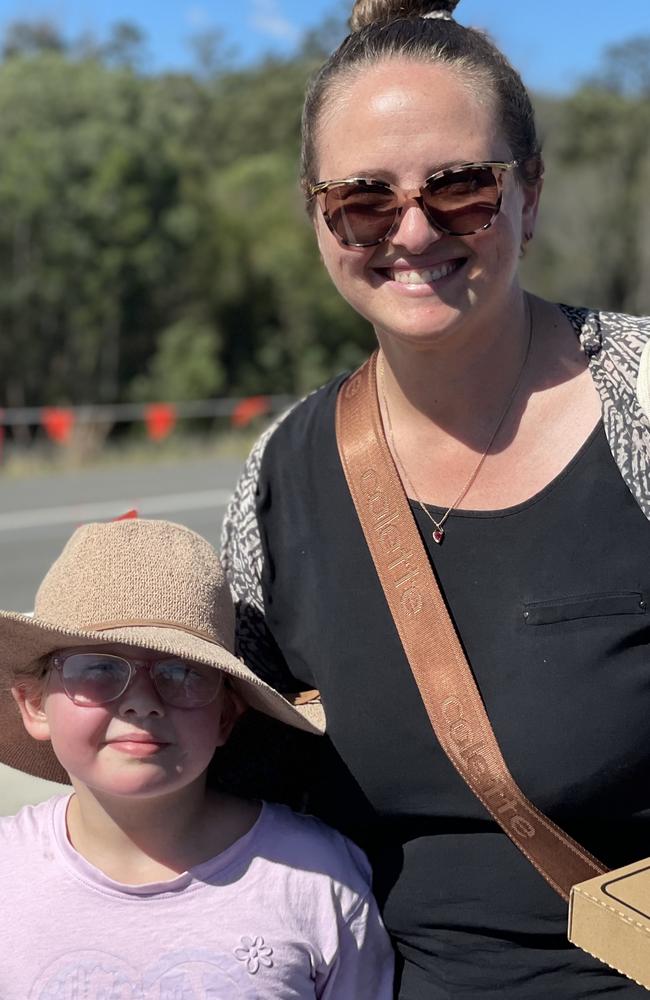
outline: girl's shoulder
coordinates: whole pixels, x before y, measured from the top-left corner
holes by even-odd
[[[69,799],[69,794],[56,794],[37,803],[24,805],[13,815],[0,816],[0,830],[4,836],[11,835],[12,830],[17,833],[24,832],[29,833],[41,829],[49,823],[57,810],[62,808]]]
[[[0,817],[0,872],[15,873],[19,859],[28,859],[31,854],[42,853],[45,844],[52,839],[53,823],[57,812],[64,816],[67,797],[58,795],[38,803],[25,805],[14,815]]]
[[[315,872],[349,888],[363,896],[369,891],[371,883],[371,871],[369,863],[363,851],[347,837],[315,816],[297,813],[285,805],[265,803],[265,815],[269,843],[273,843],[276,860],[293,868],[299,867],[303,870]]]

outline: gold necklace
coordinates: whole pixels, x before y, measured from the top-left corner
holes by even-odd
[[[451,513],[462,501],[475,481],[495,439],[511,407],[519,388],[531,349],[533,329],[533,313],[530,301],[526,296],[529,319],[528,341],[522,362],[513,387],[503,411],[493,431],[485,448],[471,474],[458,495],[439,521],[434,518],[422,501],[414,488],[402,463],[395,445],[390,415],[385,391],[384,360],[383,351],[380,357],[378,368],[378,385],[385,413],[389,444],[402,478],[409,492],[417,502],[424,513],[434,525],[433,540],[440,545],[445,537],[444,525]]]

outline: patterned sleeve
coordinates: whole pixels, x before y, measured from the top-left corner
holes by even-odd
[[[226,511],[221,535],[222,562],[231,587],[236,610],[236,652],[259,677],[280,691],[296,690],[296,682],[292,680],[281,653],[266,625],[262,590],[263,550],[257,510],[257,501],[263,456],[268,441],[278,425],[278,420],[260,437],[249,456]]]
[[[579,337],[582,348],[588,359],[592,378],[601,398],[603,424],[612,454],[622,476],[646,517],[650,520],[650,415],[643,408],[639,379],[643,377],[641,364],[650,336],[650,317],[636,317],[618,313],[602,312],[562,306]]]
[[[262,586],[264,555],[257,505],[264,451],[278,423],[269,428],[253,448],[227,509],[222,528],[222,561],[229,580],[236,608],[236,652],[258,676],[280,691],[295,691],[297,686],[275,641],[266,624]],[[321,738],[300,731],[259,713],[251,712],[240,719],[226,746],[217,750],[209,781],[237,795],[286,803],[299,812],[307,808],[309,793],[318,765]]]

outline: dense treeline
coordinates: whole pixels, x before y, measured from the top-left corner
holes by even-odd
[[[187,398],[266,391],[301,393],[335,371],[355,363],[372,341],[368,329],[333,292],[321,266],[296,185],[299,115],[305,81],[337,31],[331,24],[308,39],[292,60],[269,60],[244,70],[229,66],[212,35],[196,41],[197,66],[193,73],[150,75],[140,69],[143,40],[135,28],[119,24],[106,44],[66,44],[50,25],[16,24],[6,34],[0,72],[0,406]],[[524,265],[528,287],[556,299],[635,312],[650,312],[650,36],[606,52],[600,76],[564,100],[537,100],[548,162],[541,230]]]

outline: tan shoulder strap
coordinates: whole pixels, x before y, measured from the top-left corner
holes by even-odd
[[[396,627],[435,734],[452,764],[503,830],[554,889],[567,901],[571,886],[606,871],[600,863],[526,799],[507,769],[467,660],[447,610],[385,438],[377,396],[375,355],[343,384],[337,399],[336,430],[339,450],[348,485]]]

